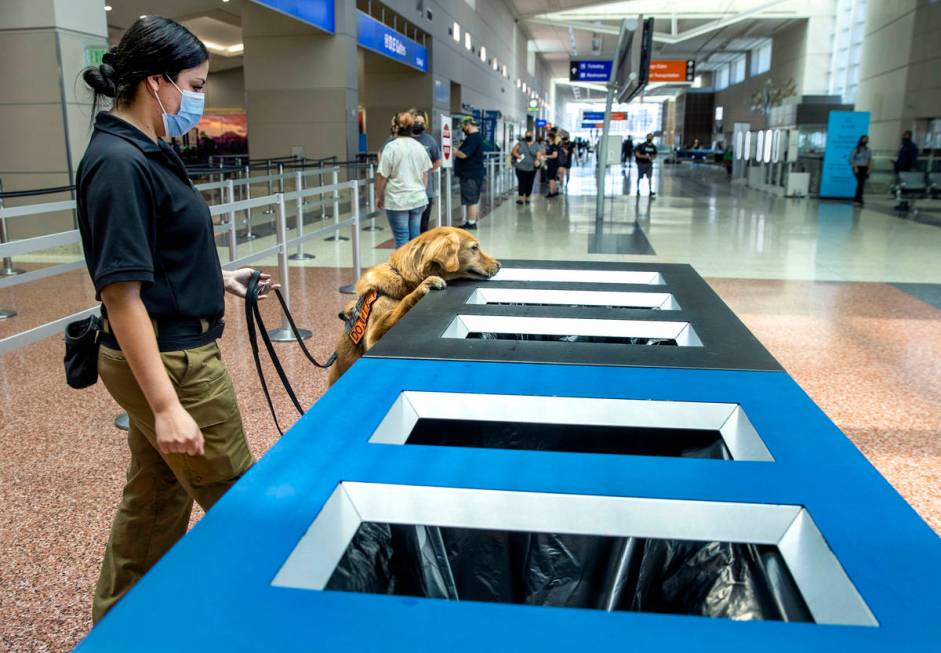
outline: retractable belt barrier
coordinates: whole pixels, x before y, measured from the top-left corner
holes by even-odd
[[[367,182],[361,180],[353,180],[321,186],[209,206],[211,216],[226,216],[226,221],[213,227],[215,234],[228,236],[229,260],[222,265],[223,269],[234,270],[272,256],[277,256],[285,308],[290,307],[290,284],[288,264],[288,249],[313,239],[350,228],[353,270],[352,282],[339,290],[350,294],[362,271],[360,248],[360,185]],[[276,207],[275,230],[276,244],[241,257],[237,256],[237,223],[235,217],[238,212],[272,206]],[[303,232],[302,213],[298,217],[298,236],[289,240],[285,206],[285,200],[301,201],[328,194],[332,196],[327,200],[335,206],[334,219],[311,231]],[[0,340],[0,355],[14,351],[50,336],[60,334],[68,323],[100,312],[100,305],[95,305],[74,314],[45,323]],[[74,230],[0,243],[0,257],[10,257],[59,246],[81,244],[80,231]],[[7,277],[0,277],[0,289],[81,269],[85,264],[83,259],[50,266]],[[76,209],[75,199],[35,205],[0,208],[0,225],[7,220]],[[286,314],[281,326],[268,335],[275,341],[295,340],[298,336],[309,337],[310,332],[295,326]],[[348,193],[351,217],[341,220],[339,213],[341,193]],[[291,173],[291,177],[321,175],[325,172],[337,175],[334,168]],[[230,199],[234,197],[235,180],[227,180],[224,186]],[[241,183],[256,183],[253,179]],[[367,216],[374,217],[376,213],[372,212]]]

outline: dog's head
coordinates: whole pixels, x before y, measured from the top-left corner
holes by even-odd
[[[482,251],[479,242],[467,231],[451,227],[440,227],[426,232],[399,250],[395,255],[401,254],[408,263],[407,267],[414,271],[419,280],[433,275],[442,277],[446,280],[463,278],[480,279],[488,279],[496,274],[501,266],[499,262]]]

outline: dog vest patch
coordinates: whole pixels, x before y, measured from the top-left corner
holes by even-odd
[[[365,334],[372,306],[379,296],[377,289],[371,289],[364,295],[359,297],[352,313],[345,326],[345,330],[353,343],[357,345],[360,343]]]

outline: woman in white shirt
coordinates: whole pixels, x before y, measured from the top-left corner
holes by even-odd
[[[401,112],[394,116],[392,124],[396,138],[382,149],[377,171],[376,186],[377,208],[385,209],[394,238],[396,247],[400,247],[419,235],[421,215],[428,201],[426,192],[427,176],[432,164],[424,146],[412,137],[414,117],[409,112]]]

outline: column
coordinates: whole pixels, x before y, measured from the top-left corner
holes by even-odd
[[[244,49],[244,71],[249,150],[252,159],[290,155],[294,148],[302,148],[305,156],[318,157],[336,155],[343,161],[355,157],[358,147],[356,112],[358,97],[356,59],[355,2],[336,2],[336,34],[329,34],[292,18],[249,2],[242,5],[242,22]]]
[[[89,138],[91,96],[80,77],[82,69],[95,62],[107,45],[107,27],[104,3],[100,0],[3,0],[0,4],[0,86],[3,90],[0,106],[0,173],[4,190],[19,190],[70,185],[73,181],[75,171]],[[20,238],[72,228],[72,212],[9,221],[10,237]],[[29,203],[68,199],[70,194],[29,199]],[[6,206],[17,205],[17,201],[7,201]]]

